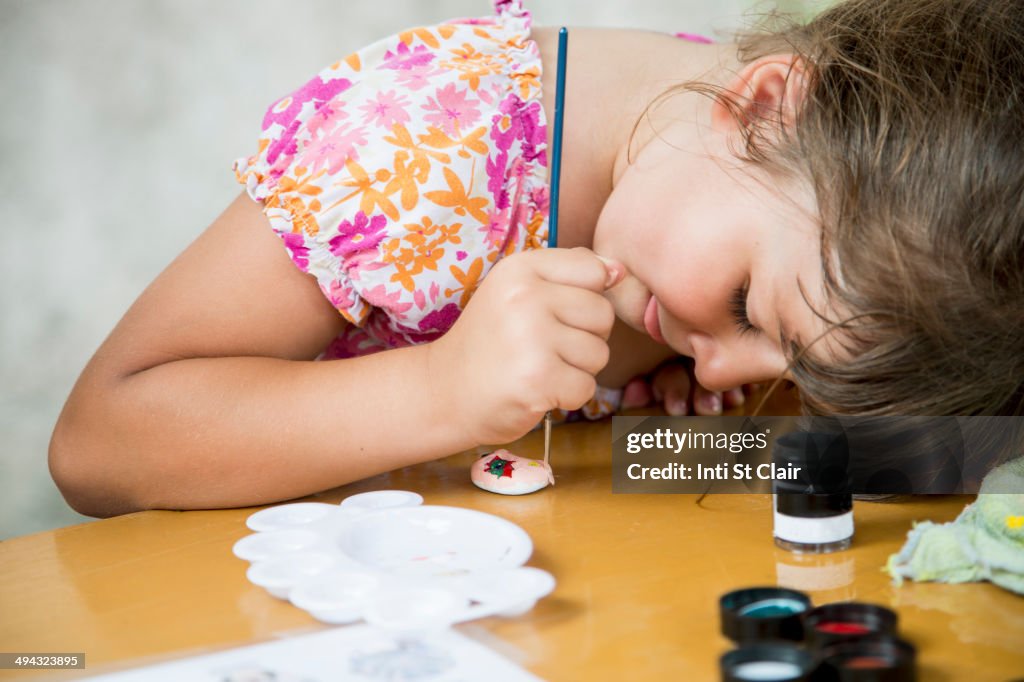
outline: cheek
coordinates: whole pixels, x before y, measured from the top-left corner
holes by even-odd
[[[602,209],[594,229],[591,248],[598,254],[607,257],[622,260],[621,234],[628,231],[628,223],[625,212],[620,206],[622,202],[617,195],[613,192]]]
[[[598,219],[593,238],[593,250],[600,255],[618,260],[624,264],[631,276],[608,295],[621,319],[634,328],[643,331],[643,312],[652,291],[657,293],[659,300],[679,299],[679,306],[707,305],[706,296],[702,296],[708,269],[708,259],[719,252],[707,242],[717,241],[714,229],[707,229],[707,223],[694,224],[690,216],[699,213],[699,209],[681,201],[678,191],[661,191],[632,169],[626,173],[608,199]]]
[[[656,237],[655,232],[672,210],[661,195],[653,190],[643,174],[631,169],[625,173],[604,204],[595,227],[593,242],[593,248],[597,253],[622,260],[629,268],[635,270],[639,265],[637,261],[650,255],[650,245]]]

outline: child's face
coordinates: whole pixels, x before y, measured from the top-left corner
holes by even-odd
[[[816,209],[810,189],[794,183],[785,193],[756,168],[746,173],[719,136],[711,138],[699,152],[684,151],[654,138],[622,175],[600,215],[593,239],[596,253],[622,261],[630,274],[608,293],[620,318],[636,329],[661,336],[675,351],[694,358],[696,379],[709,390],[725,390],[746,383],[773,379],[785,373],[788,363],[781,339],[784,334],[806,346],[827,329],[811,308],[825,312],[819,229],[815,221]],[[812,348],[815,354],[825,351],[821,342]]]

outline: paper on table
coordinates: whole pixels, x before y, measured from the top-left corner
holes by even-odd
[[[542,682],[539,678],[518,667],[487,648],[453,630],[442,630],[421,638],[399,640],[389,632],[366,625],[334,628],[321,632],[94,677],[87,678],[95,682],[265,682],[324,682],[342,679],[357,682],[381,682],[391,680],[404,680],[420,682],[461,682],[486,679],[490,682]]]

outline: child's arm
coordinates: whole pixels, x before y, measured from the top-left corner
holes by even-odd
[[[597,317],[548,324],[558,310],[586,293],[607,304],[599,294],[530,277],[537,259],[523,261],[531,267],[500,263],[487,278],[505,279],[505,287],[483,284],[463,316],[441,342],[339,361],[311,362],[342,328],[341,318],[322,295],[314,279],[296,270],[257,204],[243,195],[141,295],[83,371],[55,428],[50,450],[50,470],[69,503],[81,512],[102,516],[149,508],[206,508],[250,505],[292,498],[485,443],[512,439],[527,431],[547,408],[585,401],[586,380],[576,376],[568,396],[544,385],[543,377],[589,374],[590,384],[608,352],[585,342],[568,370],[557,352],[578,329],[567,325],[589,325],[600,340],[605,319],[602,303],[587,299]],[[606,270],[592,254],[568,263],[571,251],[553,256],[559,267],[600,292]],[[518,315],[524,325],[550,337],[536,340],[550,352],[529,349],[510,359],[511,344],[521,342],[507,317]],[[574,290],[571,297],[537,313],[536,298],[543,286]],[[487,307],[508,306],[509,290],[533,306],[499,316]]]

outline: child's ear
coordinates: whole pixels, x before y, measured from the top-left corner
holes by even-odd
[[[789,127],[794,123],[798,109],[805,93],[806,75],[804,61],[793,54],[779,54],[761,57],[743,66],[726,85],[727,92],[715,100],[712,107],[712,125],[715,130],[730,132],[761,123],[769,124],[768,130],[781,123],[782,127]]]

